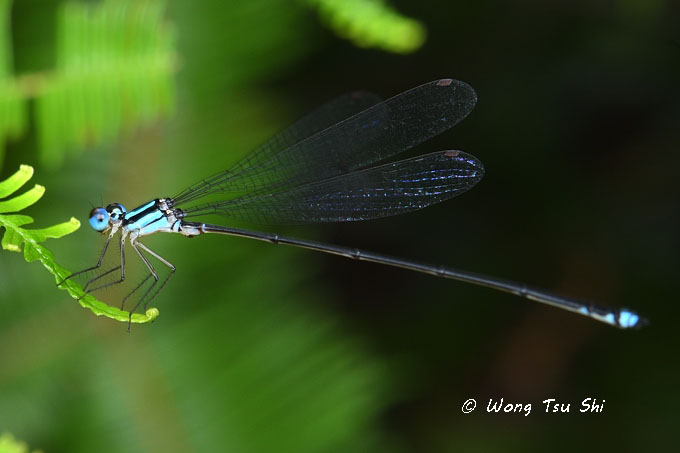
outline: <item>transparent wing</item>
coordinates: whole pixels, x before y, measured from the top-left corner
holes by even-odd
[[[257,196],[244,196],[227,201],[196,206],[185,211],[187,217],[210,214],[219,214],[261,224],[296,224],[324,222],[358,221],[400,214],[424,208],[459,195],[473,187],[483,178],[484,170],[482,163],[473,156],[460,151],[442,151],[375,167],[299,186],[276,193]]]
[[[209,193],[239,190],[238,177],[249,169],[259,166],[270,160],[282,151],[325,129],[362,111],[382,101],[380,97],[364,90],[345,94],[329,102],[280,132],[248,154],[227,170],[211,176],[185,189],[181,194],[174,198],[177,203],[190,201]],[[224,184],[231,180],[233,184]]]
[[[230,168],[230,172],[238,174],[250,168],[256,167],[268,161],[282,151],[325,129],[383,101],[380,97],[364,90],[345,94],[327,103],[279,133],[247,155]]]
[[[450,79],[443,79],[422,85],[387,100],[322,130],[274,154],[265,153],[252,160],[246,157],[247,163],[221,173],[198,183],[174,198],[177,206],[211,193],[227,191],[241,191],[249,193],[264,193],[322,180],[352,172],[400,153],[448,129],[462,120],[471,112],[476,102],[476,94],[470,86],[463,82]]]

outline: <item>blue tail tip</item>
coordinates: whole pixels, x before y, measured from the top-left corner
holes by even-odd
[[[638,329],[643,327],[649,324],[649,322],[646,318],[642,317],[635,312],[627,309],[620,309],[618,316],[617,323],[621,328],[628,329]]]

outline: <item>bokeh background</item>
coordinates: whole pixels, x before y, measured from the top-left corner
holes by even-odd
[[[219,171],[298,118],[341,93],[362,88],[387,97],[443,76],[465,80],[478,91],[479,105],[463,123],[410,153],[459,148],[480,157],[487,169],[485,179],[464,197],[406,216],[361,223],[278,229],[272,231],[348,245],[509,278],[566,294],[637,309],[652,320],[648,329],[626,333],[568,313],[481,288],[321,254],[229,237],[150,237],[145,243],[178,266],[177,274],[154,304],[162,312],[156,322],[132,327],[91,313],[54,286],[54,279],[38,264],[25,262],[20,254],[0,251],[0,429],[44,452],[302,451],[572,451],[576,449],[657,450],[674,446],[680,400],[677,353],[679,218],[680,35],[678,3],[667,0],[535,1],[278,1],[63,2],[51,0],[2,1],[6,36],[2,49],[6,128],[1,177],[9,176],[23,163],[36,167],[34,181],[48,187],[42,200],[27,211],[41,228],[77,216],[84,225],[74,234],[47,243],[61,265],[76,270],[92,264],[104,240],[86,226],[91,206],[118,200],[130,208],[158,196],[170,196],[204,176]],[[487,402],[532,403],[532,413],[486,413]],[[571,413],[546,414],[542,401],[548,398],[571,404]],[[580,401],[589,397],[605,402],[602,413],[579,413]],[[477,410],[465,416],[460,409],[469,397],[477,400]],[[119,47],[107,47],[112,32]]]

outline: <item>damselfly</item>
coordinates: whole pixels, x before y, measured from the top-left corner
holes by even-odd
[[[261,224],[295,224],[356,221],[396,215],[424,208],[462,194],[480,181],[485,169],[478,159],[461,151],[442,151],[382,165],[375,164],[409,149],[454,126],[472,112],[477,100],[475,91],[466,83],[450,79],[442,79],[419,86],[383,102],[372,94],[361,92],[346,95],[326,105],[273,138],[228,169],[200,181],[171,198],[156,198],[128,212],[119,202],[93,209],[90,214],[90,226],[108,237],[96,265],[68,277],[100,269],[111,241],[119,233],[120,264],[102,272],[87,281],[83,288],[88,294],[125,281],[125,246],[127,240],[149,273],[122,301],[121,310],[132,296],[138,298],[130,310],[130,317],[141,305],[145,308],[166,284],[176,268],[173,264],[140,242],[141,238],[157,232],[176,233],[189,237],[210,233],[244,237],[305,248],[355,259],[393,266],[488,287],[583,315],[619,328],[640,327],[646,321],[631,310],[608,308],[561,296],[522,284],[438,265],[432,265],[353,248],[188,220],[200,215],[217,214]],[[161,280],[149,257],[155,258],[171,271]],[[103,283],[106,275],[120,276],[115,282]],[[209,196],[218,199],[197,204],[198,200]]]

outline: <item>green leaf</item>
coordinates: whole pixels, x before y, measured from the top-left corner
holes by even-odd
[[[14,212],[22,210],[32,205],[41,198],[45,191],[45,187],[36,184],[33,188],[26,192],[7,201],[0,201],[0,213]]]
[[[56,263],[52,252],[40,244],[49,238],[60,238],[77,230],[80,226],[80,222],[73,217],[67,222],[41,229],[24,229],[23,226],[33,223],[33,218],[19,214],[11,214],[35,203],[41,198],[45,191],[44,186],[37,185],[22,194],[6,200],[0,200],[0,228],[4,227],[5,231],[0,242],[2,249],[14,252],[23,253],[27,262],[39,260],[47,270],[55,276],[55,283],[64,282],[58,287],[67,290],[71,296],[77,299],[82,306],[88,308],[98,316],[102,315],[123,322],[129,322],[129,313],[108,305],[89,294],[85,294],[81,286],[76,282],[69,280],[63,281],[72,273]],[[33,176],[33,168],[23,164],[17,172],[4,181],[0,182],[0,198],[4,198],[16,192]],[[135,323],[145,323],[151,321],[157,317],[160,312],[155,308],[151,308],[144,314],[133,314],[131,321]]]
[[[32,177],[33,173],[33,167],[26,165],[21,165],[19,171],[18,171],[6,180],[0,182],[0,198],[4,198],[10,195],[20,188],[24,184]]]

